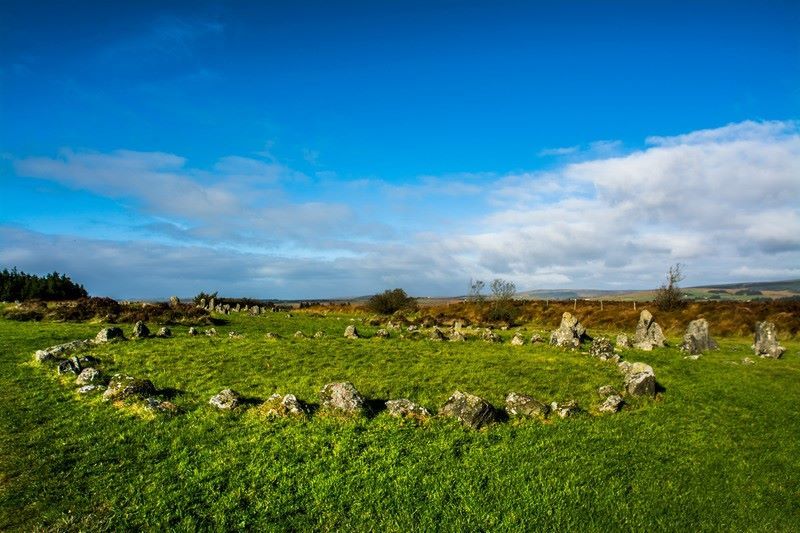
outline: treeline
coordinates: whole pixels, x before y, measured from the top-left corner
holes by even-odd
[[[12,270],[4,269],[0,274],[0,301],[22,301],[35,299],[46,300],[69,300],[87,297],[88,293],[83,286],[72,281],[68,276],[54,272],[43,277],[19,271],[15,266]]]

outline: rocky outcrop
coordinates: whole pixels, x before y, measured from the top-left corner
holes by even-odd
[[[231,410],[237,408],[241,403],[241,395],[237,392],[231,389],[224,389],[210,399],[208,404],[210,404],[218,409],[225,410]]]
[[[113,401],[124,400],[133,397],[142,397],[152,395],[156,393],[153,383],[149,380],[136,378],[132,376],[124,374],[115,374],[111,379],[106,390],[103,395],[103,400],[108,401]]]
[[[510,392],[505,399],[505,408],[507,413],[512,416],[518,416],[546,418],[550,411],[550,406],[529,396],[519,394],[515,392]]]
[[[385,403],[387,412],[390,416],[402,418],[412,418],[420,420],[426,419],[430,417],[430,412],[423,407],[407,399],[403,398],[404,399],[390,400]]]
[[[778,344],[776,324],[766,321],[756,323],[756,328],[753,348],[755,355],[764,358],[771,358],[776,359],[781,358],[786,349]]]
[[[348,382],[336,382],[324,385],[320,392],[321,408],[330,413],[350,416],[364,414],[366,411],[366,405],[363,398],[352,383]]]
[[[577,348],[585,340],[591,339],[586,333],[586,328],[581,325],[577,318],[567,311],[562,315],[562,319],[558,329],[554,330],[551,334],[550,339],[550,344],[566,348]]]
[[[475,395],[463,393],[459,391],[455,391],[453,395],[449,398],[440,411],[441,415],[455,418],[464,424],[474,429],[478,429],[497,420],[497,413],[495,409],[488,401]]]
[[[633,346],[638,349],[646,351],[650,351],[655,347],[662,347],[666,345],[666,339],[661,328],[655,321],[651,313],[646,309],[641,312],[633,342]]]

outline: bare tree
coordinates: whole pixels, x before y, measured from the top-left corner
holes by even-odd
[[[686,305],[683,292],[677,285],[684,279],[683,266],[679,262],[674,265],[670,266],[667,275],[667,281],[656,291],[655,302],[657,307],[663,311],[678,309]]]
[[[479,279],[470,279],[468,298],[469,301],[477,303],[481,303],[485,300],[485,296],[481,293],[485,287],[485,282]]]

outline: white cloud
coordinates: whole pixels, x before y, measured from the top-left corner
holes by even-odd
[[[120,151],[108,154],[64,152],[57,158],[30,158],[15,162],[19,174],[51,180],[113,198],[130,198],[158,217],[151,222],[184,246],[83,240],[69,250],[60,249],[70,238],[33,234],[29,243],[6,230],[0,258],[24,268],[61,268],[74,273],[79,268],[103,287],[102,270],[113,279],[165,279],[189,292],[206,289],[211,278],[222,288],[242,294],[312,297],[367,293],[400,285],[417,294],[462,294],[470,277],[489,279],[499,276],[515,281],[520,289],[548,287],[655,287],[671,263],[686,263],[689,283],[734,281],[738,278],[796,276],[800,255],[800,139],[795,122],[743,123],[671,137],[653,137],[644,148],[620,156],[618,143],[600,143],[594,150],[616,153],[568,163],[547,172],[525,172],[502,176],[487,174],[422,177],[409,184],[394,185],[380,180],[318,181],[273,162],[237,157],[222,158],[207,172],[187,167],[185,159],[169,154]],[[291,188],[300,182],[304,198],[291,200]]]

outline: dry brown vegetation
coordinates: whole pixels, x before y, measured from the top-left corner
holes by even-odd
[[[753,334],[755,322],[767,320],[774,322],[783,338],[795,338],[800,330],[800,301],[754,302],[693,302],[680,309],[669,311],[659,311],[653,302],[638,302],[635,309],[633,302],[603,302],[602,307],[599,301],[579,301],[575,303],[571,301],[515,301],[520,314],[516,322],[520,324],[530,323],[549,329],[557,327],[564,312],[568,311],[576,315],[589,330],[632,332],[635,328],[640,312],[644,309],[650,310],[667,335],[680,336],[690,321],[699,318],[704,318],[709,321],[712,335],[723,336],[746,337]],[[440,322],[463,319],[476,324],[485,323],[488,306],[469,302],[456,302],[424,308],[423,314]]]

